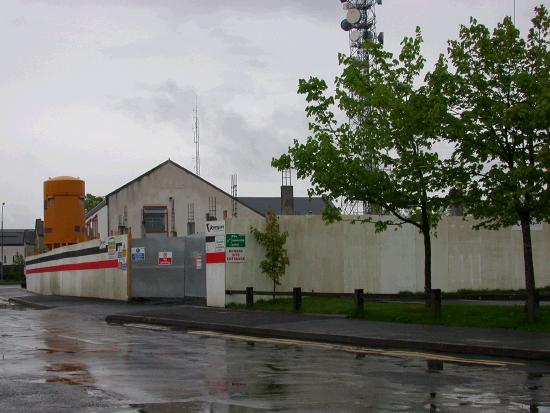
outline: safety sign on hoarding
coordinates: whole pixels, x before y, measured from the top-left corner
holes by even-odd
[[[158,252],[158,265],[172,265],[173,263],[172,256],[172,252],[170,251],[166,251],[162,252]]]
[[[237,263],[246,261],[245,257],[246,241],[245,234],[226,234],[226,262],[231,263]]]
[[[197,270],[198,270],[202,269],[203,262],[202,255],[200,252],[196,252],[194,255],[195,266]]]
[[[236,248],[244,248],[246,247],[246,243],[245,234],[226,234],[226,247],[229,248],[235,247]]]
[[[226,251],[226,262],[231,263],[235,263],[244,262],[246,261],[245,252],[245,248],[227,248]]]
[[[131,249],[131,258],[133,262],[141,262],[145,261],[145,247],[136,247]]]
[[[111,259],[116,258],[116,254],[117,250],[116,245],[116,241],[114,237],[110,237],[107,242],[108,250],[108,257]]]

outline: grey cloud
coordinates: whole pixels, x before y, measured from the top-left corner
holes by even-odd
[[[156,9],[159,16],[169,19],[187,20],[192,15],[202,15],[204,24],[215,24],[216,19],[233,14],[246,12],[257,15],[281,13],[304,13],[311,18],[328,18],[333,19],[338,10],[342,9],[341,3],[337,0],[213,0],[204,1],[190,0],[112,0],[31,0],[38,3],[44,3],[64,7],[80,7],[84,5],[101,6],[114,6],[135,7],[151,9]]]
[[[178,55],[178,50],[173,47],[172,42],[167,42],[166,39],[154,38],[153,37],[148,39],[135,41],[122,45],[103,49],[102,53],[109,57],[120,58],[135,58],[171,56]]]
[[[11,23],[15,26],[23,26],[28,24],[28,20],[26,17],[22,16],[15,17],[17,18],[12,19]]]
[[[147,123],[167,123],[180,126],[189,122],[191,118],[197,95],[195,90],[190,87],[182,87],[170,80],[158,85],[138,84],[136,90],[141,92],[142,96],[118,99],[112,107],[116,110],[125,113],[137,120]]]
[[[227,175],[227,170],[245,174],[259,180],[268,177],[272,172],[270,164],[272,158],[284,153],[291,142],[293,138],[305,136],[305,117],[290,106],[276,110],[263,127],[252,126],[244,115],[239,113],[227,110],[217,113],[215,123],[210,130],[208,146],[219,149],[208,154],[213,158],[205,161],[215,168],[213,172],[217,175]]]

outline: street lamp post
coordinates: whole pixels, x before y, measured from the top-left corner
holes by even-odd
[[[2,280],[3,282],[4,276],[4,238],[3,217],[3,211],[5,203],[6,202],[2,202],[1,207],[1,238],[0,236],[1,242],[1,247],[0,258],[1,262],[0,271],[0,280]]]

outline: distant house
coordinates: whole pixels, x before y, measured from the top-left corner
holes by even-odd
[[[109,234],[108,227],[108,210],[107,205],[105,197],[101,202],[92,209],[86,213],[86,218],[85,222],[87,235],[89,239],[98,239],[105,238]]]
[[[3,246],[3,252],[2,263],[5,265],[11,265],[15,263],[17,254],[21,255],[24,258],[34,253],[36,238],[36,233],[34,229],[4,229],[2,233],[0,229],[0,242]]]

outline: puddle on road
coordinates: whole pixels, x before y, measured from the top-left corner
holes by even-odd
[[[87,370],[81,365],[77,364],[53,364],[53,365],[48,366],[47,371],[56,372],[82,372]]]
[[[83,384],[75,380],[65,377],[51,377],[47,379],[46,378],[46,382],[51,383],[60,383],[72,385],[79,385]]]
[[[22,306],[22,305],[0,299],[0,309],[5,309],[21,311],[29,310],[30,308],[26,306]]]
[[[92,378],[86,366],[79,364],[58,363],[49,365],[45,370],[52,373],[61,373],[58,375],[54,375],[47,378],[45,382],[52,383],[61,383],[71,385],[86,385],[93,382]]]
[[[190,402],[173,402],[161,403],[139,404],[131,404],[130,407],[137,409],[137,412],[142,413],[203,413],[221,411],[230,411],[236,413],[242,413],[264,411],[272,411],[270,407],[264,406],[247,406],[238,404],[230,403],[195,401]]]

